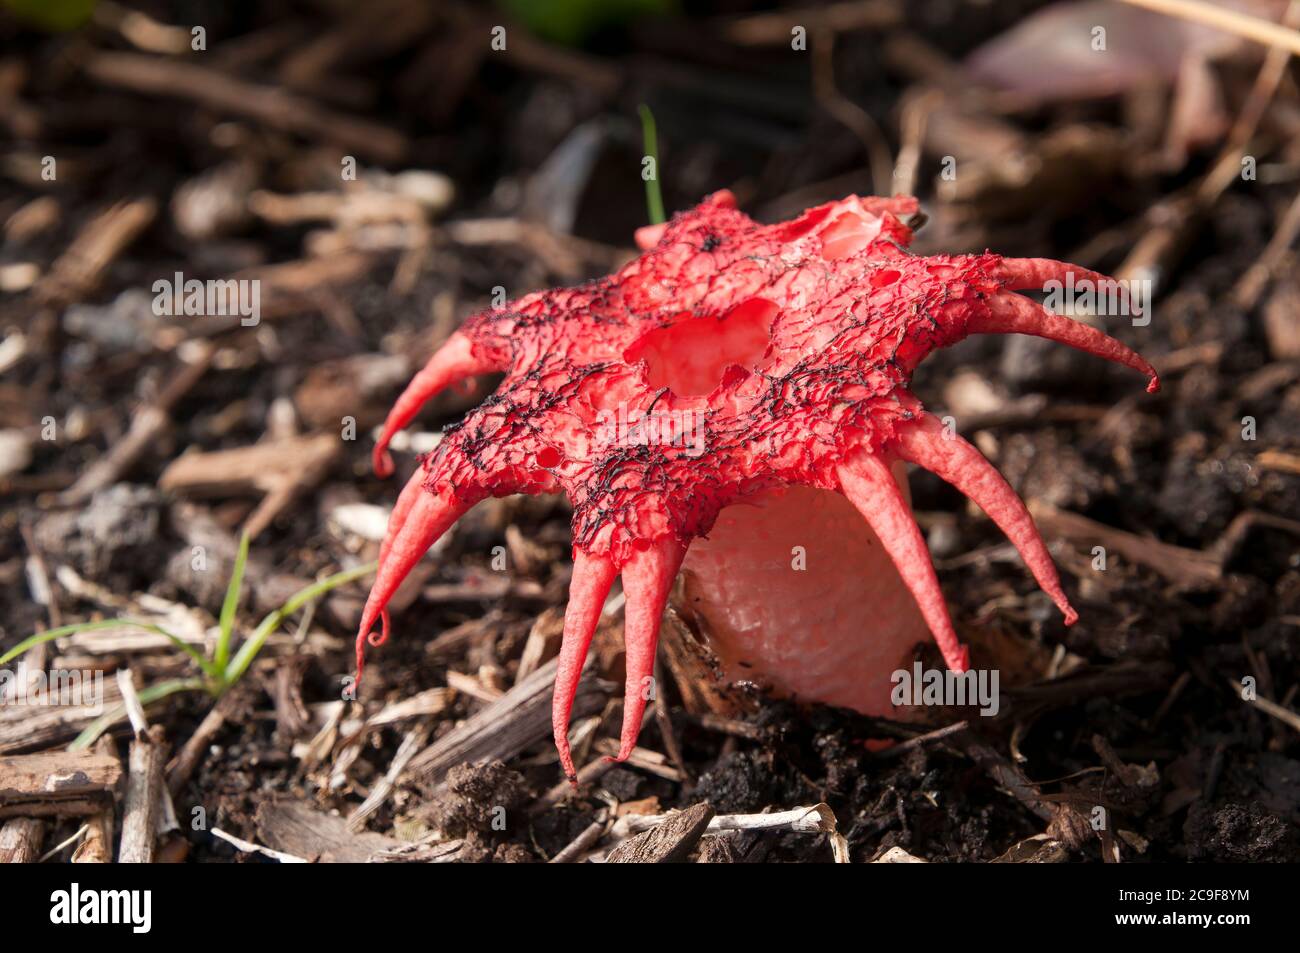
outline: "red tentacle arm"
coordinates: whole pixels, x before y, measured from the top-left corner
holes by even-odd
[[[424,486],[429,477],[423,465],[418,466],[401,491],[390,515],[384,539],[381,544],[378,561],[381,566],[386,563],[395,537],[407,521],[411,510],[426,492]]]
[[[1069,263],[1047,258],[1001,258],[990,270],[991,274],[998,279],[1010,290],[1045,290],[1049,282],[1057,282],[1063,285],[1072,283],[1078,285],[1086,281],[1101,289],[1114,284],[1123,292],[1123,287],[1103,274]],[[1123,300],[1129,300],[1126,293]]]
[[[436,451],[428,456],[408,481],[394,506],[380,551],[379,568],[364,608],[356,642],[357,679],[359,683],[364,663],[364,648],[366,643],[376,646],[383,644],[389,636],[387,605],[402,582],[430,548],[470,508],[493,492],[509,492],[492,486],[490,475],[478,471],[461,446],[459,436],[446,438]],[[376,620],[383,623],[378,635],[372,632]]]
[[[387,416],[382,433],[374,448],[372,460],[374,471],[383,478],[392,474],[393,466],[388,447],[395,434],[409,424],[426,402],[448,387],[471,376],[490,372],[497,369],[490,361],[476,355],[473,343],[468,335],[459,331],[451,335],[410,382]]]
[[[623,761],[629,757],[636,744],[645,708],[653,686],[653,673],[662,616],[672,584],[686,552],[686,546],[672,539],[652,543],[647,549],[636,551],[621,571],[626,599],[624,614],[624,634],[626,665],[626,676],[623,718],[619,753],[614,760]]]
[[[837,469],[842,492],[864,517],[881,542],[916,601],[949,668],[958,672],[966,671],[969,664],[969,651],[960,643],[953,627],[926,543],[906,501],[885,462],[863,448],[857,448]]]
[[[1133,368],[1149,377],[1148,394],[1159,391],[1159,378],[1154,368],[1137,353],[1103,332],[1086,324],[1055,313],[1019,294],[998,294],[989,299],[986,309],[974,310],[968,318],[965,333],[1021,333],[1053,340],[1105,359]]]
[[[405,521],[395,533],[385,560],[380,567],[364,608],[356,643],[357,682],[360,682],[364,664],[364,646],[367,641],[372,645],[381,645],[388,638],[387,605],[400,584],[433,544],[469,509],[472,503],[462,499],[449,487],[437,491],[420,493],[406,514]],[[371,631],[375,623],[382,615],[385,623],[378,638]]]
[[[618,570],[609,556],[593,556],[576,549],[564,623],[563,636],[553,694],[552,715],[554,739],[565,776],[571,780],[577,779],[567,736],[571,711],[591,641],[600,619],[602,609]]]
[[[1055,565],[1024,503],[1001,475],[974,446],[958,435],[947,431],[933,415],[925,413],[918,418],[899,423],[893,445],[900,457],[939,476],[981,507],[1014,544],[1039,585],[1053,600],[1063,614],[1068,626],[1078,619],[1062,589]]]

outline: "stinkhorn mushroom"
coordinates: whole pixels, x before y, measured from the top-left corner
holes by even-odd
[[[740,212],[726,191],[636,236],[644,253],[612,275],[580,286],[541,291],[472,317],[438,350],[395,403],[373,453],[377,473],[392,473],[388,444],[433,394],[474,374],[505,372],[500,388],[447,432],[398,496],[356,641],[359,676],[366,640],[377,646],[389,636],[387,605],[398,585],[428,549],[467,509],[488,496],[564,492],[572,504],[573,570],[554,691],[554,738],[566,776],[575,776],[566,730],[584,659],[615,576],[623,577],[626,671],[620,761],[634,748],[646,704],[664,605],[691,541],[707,537],[725,507],[780,497],[795,507],[804,488],[842,493],[873,531],[848,562],[874,590],[867,609],[888,629],[901,579],[950,668],[964,672],[969,659],[953,628],[926,545],[893,468],[910,461],[939,475],[981,506],[1015,544],[1032,574],[1071,624],[1076,617],[1025,505],[981,453],[929,415],[908,388],[913,371],[926,354],[976,333],[1023,333],[1049,338],[1136,369],[1158,387],[1155,371],[1138,354],[1091,326],[1057,315],[1017,292],[1057,279],[1105,281],[1100,275],[1061,262],[983,254],[923,257],[904,251],[913,236],[902,220],[918,210],[915,198],[849,198],[810,209],[792,221],[762,226]],[[743,647],[772,671],[790,668],[790,685],[871,675],[854,657],[862,636],[848,632],[840,647],[825,624],[770,631]],[[725,596],[743,603],[748,594],[732,586]]]

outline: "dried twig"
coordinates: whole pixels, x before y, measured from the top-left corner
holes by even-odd
[[[1259,696],[1247,697],[1242,693],[1240,683],[1228,678],[1228,683],[1235,695],[1242,700],[1290,727],[1295,731],[1300,732],[1300,715],[1268,699]]]
[[[810,31],[824,31],[834,34],[890,27],[898,24],[903,18],[903,12],[896,0],[840,0],[820,7],[800,8],[748,15],[727,21],[724,25],[724,35],[732,42],[746,46],[763,46],[789,44],[796,26]]]
[[[750,722],[709,713],[693,716],[693,720],[705,729],[748,740],[760,740],[764,735],[763,729]]]
[[[1000,786],[1009,792],[1043,820],[1050,823],[1055,820],[1059,807],[1042,798],[1037,788],[1021,771],[986,744],[970,736],[958,736],[966,753]]]
[[[123,811],[123,821],[118,862],[125,863],[153,863],[156,835],[163,808],[162,770],[165,759],[165,749],[162,728],[156,727],[131,742],[129,758],[129,774]]]
[[[104,52],[92,56],[84,66],[88,74],[99,81],[145,94],[190,100],[224,113],[249,117],[274,128],[330,142],[385,163],[399,163],[408,151],[407,138],[393,129],[365,120],[339,114],[283,89],[245,82],[217,70],[191,63],[132,53]]]
[[[211,832],[216,837],[229,843],[237,849],[245,853],[256,853],[276,860],[282,863],[290,863],[301,864],[310,862],[305,859],[294,855],[258,845],[249,841],[244,840],[214,827]]]
[[[111,863],[113,854],[113,840],[115,813],[115,804],[110,800],[104,808],[87,819],[85,834],[81,842],[74,851],[71,859],[71,863]],[[111,757],[120,765],[114,741],[109,736],[102,736],[96,743],[94,751],[98,754]]]
[[[604,832],[606,825],[598,821],[592,823],[585,829],[576,838],[557,853],[549,862],[555,864],[571,863],[578,859],[596,844]]]
[[[969,725],[968,721],[963,720],[916,736],[902,741],[874,753],[873,758],[877,760],[886,760],[899,757],[917,748],[922,747],[930,743],[948,738],[967,729]]]
[[[833,812],[825,802],[779,812],[719,815],[711,818],[707,826],[707,832],[736,831],[790,832],[799,833],[827,833],[836,830],[837,822]],[[625,815],[614,824],[614,833],[621,836],[651,829],[677,814],[661,815]]]
[[[666,753],[682,778],[687,781],[691,781],[691,776],[686,767],[677,739],[667,704],[661,703],[654,706],[654,718],[662,739]],[[662,691],[665,684],[663,658],[657,655],[654,664],[654,677],[658,691]]]
[[[194,732],[167,766],[167,786],[173,797],[179,794],[208,750],[214,738],[243,699],[240,689],[236,688],[221,697],[209,711]]]
[[[265,494],[261,502],[245,523],[244,530],[253,538],[260,534],[298,494],[321,480],[342,451],[342,443],[336,435],[318,434],[261,443],[224,451],[187,453],[176,459],[160,476],[159,485],[161,489],[197,496],[222,495],[256,492]]]
[[[679,782],[684,780],[679,770],[669,763],[669,759],[666,755],[636,745],[623,763],[627,766],[637,768],[670,781]],[[619,752],[620,744],[613,739],[603,738],[596,742],[596,750],[608,757],[615,757]]]
[[[1283,261],[1300,234],[1300,195],[1297,195],[1290,205],[1265,249],[1241,276],[1231,292],[1234,303],[1248,311],[1254,307],[1263,291]]]
[[[145,402],[133,411],[129,430],[126,435],[114,444],[106,455],[86,469],[76,483],[62,494],[61,501],[69,506],[84,502],[97,490],[118,482],[139,459],[145,451],[154,447],[171,426],[170,412],[173,406],[193,388],[211,366],[215,350],[206,344],[201,344],[193,356],[178,369],[155,399]]]
[[[459,244],[473,246],[507,244],[523,246],[539,258],[553,274],[567,280],[575,280],[584,276],[588,263],[611,269],[619,267],[632,257],[629,252],[594,242],[553,232],[540,224],[509,218],[463,220],[448,224],[445,228],[447,236]]]
[[[1039,528],[1049,538],[1055,536],[1081,542],[1095,542],[1127,559],[1157,572],[1176,584],[1190,588],[1216,584],[1222,576],[1222,568],[1218,559],[1212,554],[1177,546],[1110,527],[1080,515],[1059,509],[1038,501],[1031,504],[1030,509]]]
[[[410,764],[411,773],[428,782],[439,784],[450,767],[461,763],[495,759],[508,760],[530,745],[551,736],[551,698],[557,664],[554,659],[494,702],[488,705],[417,755]],[[594,660],[587,665],[574,702],[573,715],[575,719],[591,713],[603,705],[606,692],[596,678]]]
[[[157,213],[157,204],[151,197],[117,203],[89,221],[54,263],[48,273],[34,289],[35,300],[42,306],[58,309],[80,300],[95,290],[107,268],[153,221]]]
[[[410,761],[426,742],[429,734],[429,726],[421,725],[409,731],[403,739],[384,776],[372,788],[364,801],[352,811],[347,820],[348,829],[354,832],[362,830],[368,817],[372,814],[387,800]]]

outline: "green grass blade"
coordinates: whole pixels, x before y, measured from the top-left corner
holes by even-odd
[[[660,224],[666,221],[666,217],[660,184],[659,161],[657,142],[657,130],[653,114],[647,105],[641,103],[639,110],[642,126],[644,150],[644,155],[653,158],[654,176],[645,180],[647,208],[651,224]]]
[[[308,602],[344,584],[373,573],[377,568],[377,563],[371,563],[331,575],[295,593],[283,605],[266,616],[253,633],[242,644],[239,650],[224,671],[222,690],[234,684],[246,671],[258,654],[269,636],[290,616]]]
[[[106,730],[127,717],[125,704],[118,704],[91,723],[70,743],[68,751],[83,750],[95,742]],[[204,682],[198,679],[178,679],[161,682],[147,687],[137,693],[142,706],[146,706],[178,692],[206,690]]]
[[[65,636],[79,633],[125,626],[130,626],[154,632],[165,637],[194,661],[206,675],[215,679],[220,671],[195,648],[160,626],[126,618],[115,618],[101,621],[71,624],[35,634],[22,641],[12,649],[0,656],[1,666],[37,646]]]
[[[216,671],[224,672],[229,661],[235,615],[238,605],[249,548],[250,540],[248,534],[244,533],[241,537],[239,547],[232,574],[221,610],[219,624],[219,636],[215,649],[213,661]]]

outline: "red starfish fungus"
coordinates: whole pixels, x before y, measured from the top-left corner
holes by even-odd
[[[638,241],[647,251],[614,274],[578,287],[542,291],[468,319],[416,376],[391,411],[373,456],[377,472],[389,474],[388,442],[436,392],[471,375],[496,371],[507,375],[497,392],[453,426],[406,486],[396,503],[357,640],[358,673],[366,638],[378,645],[388,635],[386,605],[403,578],[436,539],[476,502],[488,496],[564,491],[573,504],[574,567],[554,695],[555,739],[566,775],[574,776],[567,738],[569,713],[585,655],[613,580],[621,572],[625,595],[626,689],[619,759],[630,754],[640,728],[664,604],[690,541],[707,533],[723,508],[769,489],[801,485],[840,491],[860,512],[891,556],[951,669],[966,670],[967,656],[955,633],[924,541],[889,467],[901,459],[934,471],[984,508],[1016,545],[1033,575],[1071,623],[1076,616],[1062,590],[1054,565],[1022,501],[977,450],[943,428],[908,390],[911,374],[926,354],[975,333],[1027,333],[1056,340],[1144,372],[1156,390],[1156,373],[1139,355],[1096,329],[1050,312],[1015,292],[1065,278],[1103,280],[1101,276],[1052,260],[1003,258],[993,254],[919,257],[904,251],[912,234],[899,218],[917,211],[915,198],[850,198],[811,209],[793,221],[761,226],[737,210],[730,193],[720,191],[667,224],[640,230]],[[677,393],[662,384],[669,363],[676,377],[694,393]],[[733,361],[746,350],[763,355],[749,368]]]

